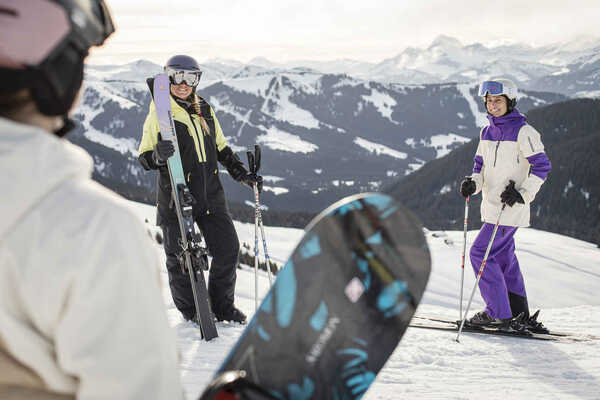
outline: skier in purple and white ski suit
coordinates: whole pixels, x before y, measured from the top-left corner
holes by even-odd
[[[518,228],[530,226],[530,204],[544,182],[551,168],[550,162],[544,151],[540,135],[532,126],[528,125],[525,117],[515,108],[517,89],[513,83],[505,78],[482,82],[479,93],[484,100],[488,114],[489,125],[483,128],[480,134],[480,141],[475,155],[473,173],[462,182],[461,193],[465,197],[482,192],[481,216],[484,223],[470,251],[471,264],[476,274],[479,270],[503,203],[508,205],[501,216],[497,233],[492,245],[485,268],[479,283],[480,291],[487,308],[470,319],[471,323],[481,325],[495,324],[523,313],[525,322],[530,320],[526,291],[523,278],[515,252],[514,235]],[[531,321],[530,328],[541,330],[545,329],[536,321]]]

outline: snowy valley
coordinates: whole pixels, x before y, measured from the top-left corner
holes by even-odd
[[[600,392],[600,341],[572,343],[557,343],[492,336],[483,336],[465,333],[459,345],[453,333],[409,328],[397,348],[367,393],[365,399],[423,398],[428,399],[466,399],[475,398],[498,399],[512,398],[517,399],[597,399]],[[525,278],[531,310],[541,309],[541,320],[552,329],[590,334],[600,336],[600,249],[593,244],[547,232],[526,228],[517,232],[517,254]],[[162,270],[163,293],[170,322],[176,331],[182,357],[181,376],[189,399],[195,398],[203,389],[243,331],[243,326],[218,323],[220,337],[210,342],[201,341],[195,324],[185,322],[172,303],[165,270]],[[462,249],[462,231],[425,231],[432,259],[432,274],[418,313],[458,318],[458,296],[460,280],[460,256]],[[265,227],[270,254],[277,262],[283,264],[304,233],[299,229]],[[254,310],[254,272],[244,264],[238,271],[236,303],[250,318]],[[253,244],[254,225],[235,222],[241,243]],[[143,220],[153,221],[155,211],[153,207],[130,202],[131,209]],[[475,281],[467,263],[465,277],[465,297],[470,293]],[[261,270],[259,297],[263,297],[268,290],[268,280]],[[471,311],[483,309],[483,303],[477,292]],[[158,229],[146,221],[149,234],[154,237]],[[156,257],[164,258],[162,247],[156,245]],[[477,231],[468,231],[468,243],[473,241]]]

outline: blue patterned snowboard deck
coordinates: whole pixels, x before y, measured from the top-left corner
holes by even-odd
[[[282,270],[245,331],[217,373],[233,370],[244,370],[247,378],[280,399],[357,399],[362,397],[402,337],[420,301],[430,275],[430,257],[421,225],[414,216],[390,197],[380,194],[360,194],[343,199],[325,210],[308,225],[305,235]],[[250,392],[241,398],[255,398]]]

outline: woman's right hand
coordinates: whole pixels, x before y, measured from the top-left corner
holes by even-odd
[[[170,157],[174,154],[175,150],[172,142],[168,140],[159,140],[155,146],[153,153],[153,158],[157,165],[165,165],[169,157]]]
[[[468,197],[475,193],[476,189],[476,185],[475,181],[473,181],[471,177],[466,177],[462,182],[460,191],[463,197]]]

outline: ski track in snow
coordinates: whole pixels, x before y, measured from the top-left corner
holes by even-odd
[[[486,126],[488,123],[488,121],[485,113],[479,111],[476,101],[480,100],[472,97],[470,90],[473,84],[457,84],[456,86],[458,91],[461,93],[467,102],[475,120],[476,126],[481,127],[479,128]]]
[[[405,398],[442,399],[600,399],[600,341],[569,343],[549,342],[463,333],[460,344],[455,342],[456,333],[414,328],[409,328],[364,398],[368,400]],[[542,308],[540,320],[551,329],[584,333],[600,336],[600,277],[600,250],[592,244],[552,233],[524,228],[517,232],[516,249],[526,284],[531,311]],[[188,399],[195,399],[208,383],[246,327],[236,324],[218,323],[219,337],[210,342],[200,340],[198,328],[182,318],[171,301],[166,270],[162,269],[163,293],[169,320],[176,331],[181,354],[181,377]],[[462,231],[432,232],[425,230],[432,258],[432,275],[417,313],[436,315],[458,319],[458,296],[460,281],[460,256],[462,249]],[[265,227],[270,256],[282,265],[302,236],[303,230],[272,227]],[[254,310],[254,272],[249,266],[237,270],[236,305],[251,318]],[[254,247],[254,225],[235,222],[240,242]],[[133,210],[144,220],[154,221],[155,208],[131,202]],[[467,260],[464,287],[465,306],[475,281]],[[269,286],[266,273],[259,271],[259,299],[265,295]],[[468,315],[482,309],[484,305],[477,291]],[[468,247],[475,238],[478,231],[468,231]],[[155,249],[164,264],[164,253],[158,244]],[[158,231],[150,222],[146,224],[150,234]],[[571,267],[594,273],[589,275]]]

